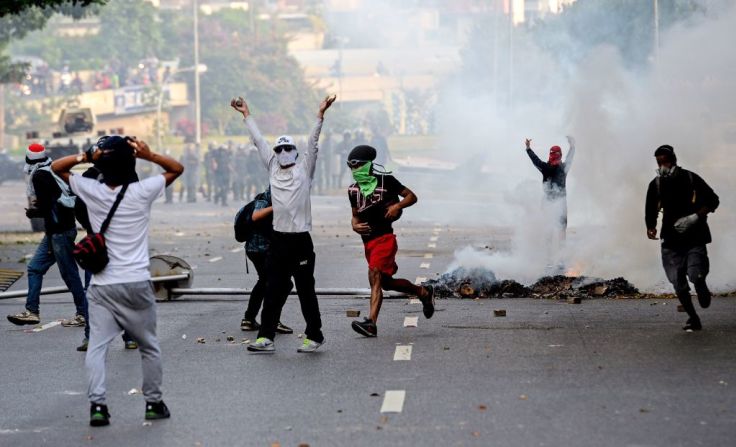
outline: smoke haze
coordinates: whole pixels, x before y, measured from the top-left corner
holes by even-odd
[[[686,21],[661,32],[659,54],[645,67],[631,67],[614,46],[602,45],[586,52],[573,48],[572,54],[553,57],[519,30],[515,30],[513,74],[508,80],[508,42],[500,42],[496,83],[489,74],[487,89],[468,91],[467,86],[478,79],[468,77],[461,67],[438,91],[435,117],[444,157],[462,166],[454,179],[459,191],[486,187],[493,198],[483,213],[468,212],[461,222],[513,228],[510,250],[490,251],[470,247],[460,248],[451,267],[490,268],[500,279],[512,278],[528,283],[547,273],[548,266],[562,264],[584,275],[609,278],[623,276],[645,291],[669,291],[661,264],[658,242],[647,240],[644,222],[644,202],[648,183],[655,177],[656,164],[652,153],[661,143],[674,145],[680,165],[701,175],[721,197],[721,208],[708,218],[715,242],[709,246],[711,257],[710,285],[716,292],[736,289],[731,269],[736,251],[736,235],[729,224],[735,221],[732,169],[736,147],[736,54],[731,47],[736,40],[736,8],[729,2],[703,1],[704,10]],[[567,244],[559,248],[552,246],[549,219],[542,208],[541,176],[524,153],[524,137],[533,138],[532,148],[544,160],[551,145],[563,146],[563,159],[567,154],[566,134],[577,139],[577,154],[568,178],[569,227]],[[481,177],[468,175],[463,167],[483,165]],[[572,39],[563,34],[548,37],[559,40]],[[430,186],[422,185],[423,194],[433,194]],[[480,237],[473,246],[482,246],[485,241]],[[389,35],[383,41],[389,46]]]

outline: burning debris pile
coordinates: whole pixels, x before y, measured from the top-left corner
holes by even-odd
[[[629,297],[640,296],[640,292],[624,278],[618,278],[607,280],[582,276],[575,277],[559,275],[542,277],[531,286],[525,286],[513,280],[498,280],[492,271],[480,269],[469,269],[461,268],[437,278],[428,281],[423,284],[433,286],[437,297],[486,298],[515,298],[526,297],[563,299],[573,297],[587,298],[602,297]]]

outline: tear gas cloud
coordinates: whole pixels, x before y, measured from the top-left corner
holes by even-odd
[[[547,266],[561,263],[581,274],[608,278],[622,275],[644,291],[669,291],[660,260],[658,242],[647,240],[644,222],[644,202],[647,185],[655,177],[654,149],[662,144],[674,145],[680,165],[701,175],[721,197],[721,208],[708,218],[715,241],[708,246],[711,257],[710,286],[716,291],[736,290],[736,283],[730,271],[736,256],[736,234],[728,223],[734,222],[733,169],[736,159],[736,54],[731,47],[736,40],[736,8],[731,1],[703,1],[699,13],[661,32],[659,53],[647,65],[631,67],[616,47],[603,44],[588,51],[569,44],[570,54],[552,55],[537,45],[521,27],[514,30],[512,74],[509,79],[509,40],[500,38],[496,62],[483,88],[466,88],[478,79],[469,77],[461,65],[446,81],[437,86],[436,125],[444,158],[459,163],[459,173],[451,178],[459,191],[482,188],[490,191],[491,202],[462,216],[462,222],[445,213],[443,223],[482,225],[513,228],[510,250],[490,251],[470,247],[460,248],[451,267],[490,268],[499,279],[510,278],[529,283],[546,273]],[[567,153],[566,134],[576,136],[577,154],[568,178],[569,230],[565,246],[556,247],[542,198],[541,177],[524,152],[524,138],[533,138],[532,147],[544,160],[551,145],[563,146],[563,160]],[[394,26],[375,27],[372,39],[388,46],[399,46],[394,34],[381,34]],[[386,14],[381,23],[389,24],[397,17],[391,14],[391,2],[370,2],[372,9]],[[493,30],[494,19],[489,19],[490,34],[506,36],[509,24],[501,23],[502,30]],[[545,38],[572,41],[564,28]],[[480,235],[474,245],[487,245],[494,238],[490,230],[487,238]],[[481,175],[469,175],[468,166],[484,165]],[[424,195],[434,195],[430,182],[419,188]],[[577,26],[597,27],[598,23],[576,23]],[[433,183],[446,189],[445,181]]]

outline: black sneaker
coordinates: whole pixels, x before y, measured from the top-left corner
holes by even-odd
[[[91,403],[90,412],[90,425],[97,427],[102,426],[106,426],[110,424],[110,414],[106,405]]]
[[[702,330],[702,326],[701,322],[699,318],[693,319],[694,318],[689,318],[686,323],[686,325],[682,328],[687,332],[698,331]]]
[[[253,320],[249,320],[245,318],[241,320],[241,330],[244,331],[256,331],[260,329],[260,324]]]
[[[709,307],[711,303],[711,299],[712,295],[707,286],[704,282],[701,284],[695,284],[695,288],[697,296],[700,306],[704,309]]]
[[[280,322],[278,322],[275,332],[282,334],[293,334],[293,329],[287,326]]]
[[[435,311],[435,303],[434,296],[435,292],[433,286],[426,286],[425,288],[428,292],[428,296],[423,298],[419,298],[423,305],[423,313],[426,318],[429,319],[432,317]]]
[[[85,338],[80,346],[79,346],[75,349],[79,352],[86,352],[88,349],[89,340]]]
[[[368,318],[364,318],[362,322],[357,320],[352,322],[351,326],[356,332],[366,337],[377,337],[377,326],[372,320]]]
[[[165,419],[170,417],[170,413],[166,405],[163,401],[158,402],[146,402],[145,420],[152,420]]]

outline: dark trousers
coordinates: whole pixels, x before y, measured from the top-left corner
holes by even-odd
[[[293,277],[306,325],[305,334],[308,339],[322,343],[324,339],[321,329],[322,325],[317,297],[315,291],[314,271],[315,267],[315,255],[312,240],[309,233],[284,233],[274,232],[270,250],[267,257],[268,282],[266,296],[262,313],[262,322],[258,337],[264,337],[274,340],[275,332],[281,313],[291,288],[291,278]]]
[[[244,320],[255,321],[267,292],[268,271],[267,266],[267,252],[250,252],[246,251],[246,255],[256,269],[258,279],[252,290],[244,316]],[[289,278],[289,294],[293,286]]]
[[[674,287],[677,296],[683,307],[689,316],[693,318],[698,318],[692,301],[688,279],[693,283],[698,293],[707,293],[706,277],[709,272],[709,261],[706,246],[702,245],[681,248],[667,247],[663,245],[661,250],[663,266],[667,277]]]

